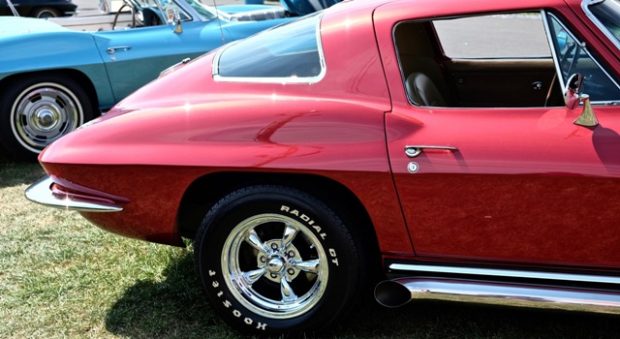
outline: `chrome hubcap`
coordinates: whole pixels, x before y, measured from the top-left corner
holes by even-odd
[[[225,282],[238,301],[253,312],[271,318],[285,319],[298,316],[312,309],[324,294],[328,277],[328,265],[324,249],[315,234],[303,224],[289,217],[275,214],[260,214],[247,219],[235,226],[226,240],[221,259]]]
[[[82,108],[76,96],[69,90],[63,86],[53,83],[41,83],[30,87],[19,94],[11,110],[11,128],[19,143],[28,150],[38,153],[47,145],[75,129],[83,122]]]
[[[33,118],[32,124],[37,128],[41,130],[48,130],[53,128],[59,121],[59,114],[53,111],[53,108],[48,108],[46,107],[40,110],[39,110],[33,115],[34,119]]]

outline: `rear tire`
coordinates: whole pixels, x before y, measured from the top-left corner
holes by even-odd
[[[41,8],[37,8],[32,11],[32,17],[45,19],[48,18],[56,17],[60,17],[61,15],[60,11],[54,8],[48,7],[39,7]]]
[[[69,133],[85,122],[95,117],[93,107],[89,96],[80,84],[74,80],[65,76],[40,74],[13,81],[0,92],[0,146],[8,155],[18,159],[29,160],[35,159],[42,149],[52,142]]]
[[[318,330],[328,326],[344,315],[359,298],[365,279],[362,250],[354,239],[354,234],[328,206],[319,200],[298,190],[280,186],[253,186],[230,193],[213,206],[204,219],[195,239],[194,246],[197,269],[210,303],[228,323],[239,330],[256,334],[277,333],[295,333]]]

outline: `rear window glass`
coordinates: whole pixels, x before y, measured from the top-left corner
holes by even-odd
[[[321,16],[315,14],[296,21],[280,26],[235,43],[225,48],[221,54],[217,66],[217,74],[221,77],[264,78],[307,78],[319,76],[322,71],[321,53],[319,45],[318,26]]]
[[[588,7],[595,16],[605,27],[611,35],[615,38],[618,43],[620,43],[620,0],[607,0],[600,2],[593,2]]]

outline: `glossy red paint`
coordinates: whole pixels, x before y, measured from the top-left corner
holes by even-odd
[[[385,144],[383,121],[385,112],[390,110],[390,102],[372,27],[372,7],[351,8],[344,7],[325,16],[321,22],[322,40],[328,72],[323,80],[315,84],[255,84],[216,82],[211,77],[212,53],[141,89],[119,104],[99,122],[71,134],[48,148],[40,158],[46,170],[50,173],[98,190],[126,196],[130,200],[122,213],[99,214],[89,213],[84,215],[98,225],[124,235],[171,244],[178,244],[176,217],[183,194],[189,185],[200,177],[214,173],[264,171],[279,173],[302,173],[326,177],[341,183],[357,196],[366,207],[379,235],[380,246],[389,252],[411,254],[412,250],[390,173]]]
[[[359,198],[371,218],[382,253],[387,257],[425,260],[581,268],[619,269],[620,265],[620,234],[616,225],[620,210],[620,158],[617,151],[620,146],[620,112],[615,107],[594,107],[602,125],[589,129],[571,124],[579,112],[564,107],[509,109],[418,108],[408,104],[391,34],[395,25],[400,21],[458,15],[547,9],[560,17],[577,32],[616,75],[620,74],[618,51],[586,20],[577,1],[527,0],[518,2],[399,0],[395,1],[356,1],[343,3],[326,12],[320,25],[327,72],[324,79],[314,84],[275,84],[215,82],[211,75],[212,54],[208,54],[129,96],[98,122],[65,137],[50,146],[39,158],[48,173],[96,190],[128,198],[123,213],[83,213],[90,220],[103,228],[128,236],[169,244],[179,244],[177,214],[186,189],[200,177],[223,172],[300,173],[326,177],[343,185]],[[405,156],[404,147],[409,144],[434,144],[458,147],[458,151],[426,152],[415,160],[419,170],[413,175],[406,170],[411,160]]]
[[[620,240],[617,223],[620,207],[616,202],[620,196],[620,139],[616,131],[620,130],[619,108],[595,106],[602,125],[589,129],[572,124],[580,112],[562,107],[545,108],[499,109],[422,108],[411,105],[407,100],[392,38],[392,27],[398,22],[412,19],[492,12],[508,12],[546,9],[563,18],[565,23],[578,22],[572,10],[561,1],[531,1],[486,3],[484,9],[475,2],[446,4],[446,8],[438,9],[429,1],[419,1],[416,7],[407,6],[408,1],[397,1],[381,7],[375,12],[377,35],[394,108],[386,117],[387,135],[393,170],[401,201],[418,258],[434,261],[462,261],[504,264],[516,264],[611,268],[620,268]],[[406,169],[411,160],[404,154],[404,145],[442,145],[458,147],[456,152],[426,152],[414,160],[419,171],[413,175]],[[594,40],[591,47],[618,72],[617,51],[613,56],[608,50],[614,46],[605,46],[588,30],[578,24],[572,27],[588,41]],[[572,0],[573,11],[582,10],[576,2]]]

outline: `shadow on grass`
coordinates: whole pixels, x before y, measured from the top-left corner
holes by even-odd
[[[36,162],[25,162],[11,161],[0,157],[0,188],[8,187],[23,184],[29,184],[40,178],[45,174],[41,166]]]
[[[227,327],[215,314],[208,304],[201,288],[200,282],[194,269],[193,258],[190,253],[172,262],[163,273],[162,281],[157,282],[149,281],[142,281],[129,288],[108,312],[105,322],[107,330],[117,335],[135,338],[181,338],[227,337],[234,336],[234,332]]]
[[[388,309],[377,306],[365,306],[347,321],[340,324],[321,336],[333,338],[433,338],[437,337],[448,338],[487,337],[506,338],[578,337],[585,338],[617,337],[620,332],[620,318],[615,316],[570,312],[486,306],[444,302],[420,302],[398,309]],[[205,301],[198,278],[194,270],[192,256],[188,254],[174,262],[164,272],[163,280],[158,282],[140,282],[128,289],[107,314],[106,328],[116,335],[135,338],[163,338],[184,337],[208,338],[237,337],[236,333],[223,323]]]

